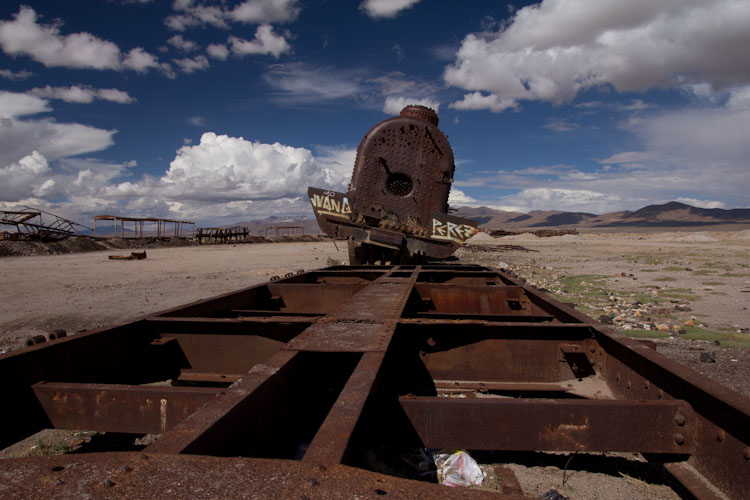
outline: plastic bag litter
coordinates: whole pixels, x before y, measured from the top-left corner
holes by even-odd
[[[437,468],[437,475],[439,483],[449,486],[465,486],[480,485],[483,481],[486,475],[481,469],[475,460],[466,452],[462,450],[458,450],[452,453],[437,453],[433,455],[434,461]]]

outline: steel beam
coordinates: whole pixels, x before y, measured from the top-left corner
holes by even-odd
[[[426,448],[451,448],[481,450],[604,451],[688,454],[695,450],[694,421],[692,410],[684,401],[649,401],[509,399],[502,398],[462,399],[439,397],[400,397],[399,401]]]
[[[149,386],[131,386],[100,384],[88,384],[41,382],[31,386],[54,428],[76,430],[88,430],[144,434],[159,434],[170,429],[191,414],[202,405],[216,397],[221,389],[193,387]]]

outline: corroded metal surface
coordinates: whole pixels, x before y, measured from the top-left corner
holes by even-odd
[[[132,440],[147,433],[160,435],[139,453],[125,452],[114,441],[106,448],[83,445],[78,455],[0,461],[0,495],[4,498],[374,498],[490,498],[484,491],[450,489],[432,483],[408,464],[416,450],[433,447],[463,448],[480,453],[497,452],[510,461],[514,452],[635,452],[663,467],[699,499],[744,499],[750,479],[750,401],[665,357],[643,343],[618,334],[588,317],[501,272],[477,266],[407,265],[399,266],[341,266],[299,274],[166,311],[109,328],[59,338],[0,356],[6,411],[2,412],[0,442],[6,446],[46,428],[127,432]],[[522,499],[511,471],[495,464],[505,483],[494,498]]]
[[[3,499],[66,499],[97,498],[120,499],[235,499],[239,500],[280,499],[311,499],[349,500],[353,498],[423,499],[490,500],[529,500],[518,493],[499,496],[493,493],[449,488],[434,484],[416,482],[341,465],[326,466],[285,460],[226,458],[186,455],[166,455],[135,453],[106,453],[93,456],[64,456],[21,459],[3,467],[0,482]]]

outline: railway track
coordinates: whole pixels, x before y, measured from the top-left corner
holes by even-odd
[[[503,469],[498,493],[454,488],[410,478],[401,458],[421,448],[458,448],[478,452],[497,451],[506,457],[525,452],[638,452],[651,463],[660,464],[695,497],[702,500],[747,498],[750,475],[750,400],[657,353],[649,343],[627,338],[505,273],[479,266],[404,265],[396,266],[338,266],[298,274],[109,327],[48,341],[0,356],[0,375],[5,384],[0,445],[6,446],[48,428],[159,435],[155,441],[140,451],[109,450],[67,455],[0,460],[0,496],[6,498],[464,498],[527,499],[509,469]]]

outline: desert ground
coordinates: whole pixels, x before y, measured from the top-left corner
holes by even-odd
[[[750,398],[750,231],[727,232],[671,232],[586,234],[539,238],[527,234],[495,239],[481,233],[456,254],[460,262],[481,264],[510,271],[561,300],[576,303],[576,308],[625,333],[654,340],[658,350]],[[346,244],[327,241],[147,248],[147,260],[108,260],[108,255],[127,254],[134,249],[0,258],[2,314],[0,318],[0,353],[22,348],[28,337],[64,328],[68,334],[117,323],[204,298],[256,284],[287,273],[318,268],[347,260]],[[567,457],[549,456],[544,463],[518,463],[511,466],[527,494],[542,494],[553,487],[572,499],[603,499],[648,498],[670,500],[682,498],[657,477],[641,468],[630,470],[634,458],[612,457],[612,461],[624,461],[616,472],[583,473],[585,457],[566,464]],[[45,439],[56,439],[54,435],[36,438],[32,448],[52,449]],[[564,485],[560,484],[566,468],[569,477]]]
[[[42,255],[0,258],[0,272],[4,278],[0,294],[3,310],[0,322],[0,352],[22,347],[29,336],[44,334],[57,329],[65,329],[68,334],[118,323],[165,309],[253,285],[287,273],[324,267],[332,261],[343,262],[348,259],[346,243],[328,241],[319,242],[211,245],[161,248],[146,248],[146,260],[110,260],[108,255],[127,255],[137,248],[56,255]]]

